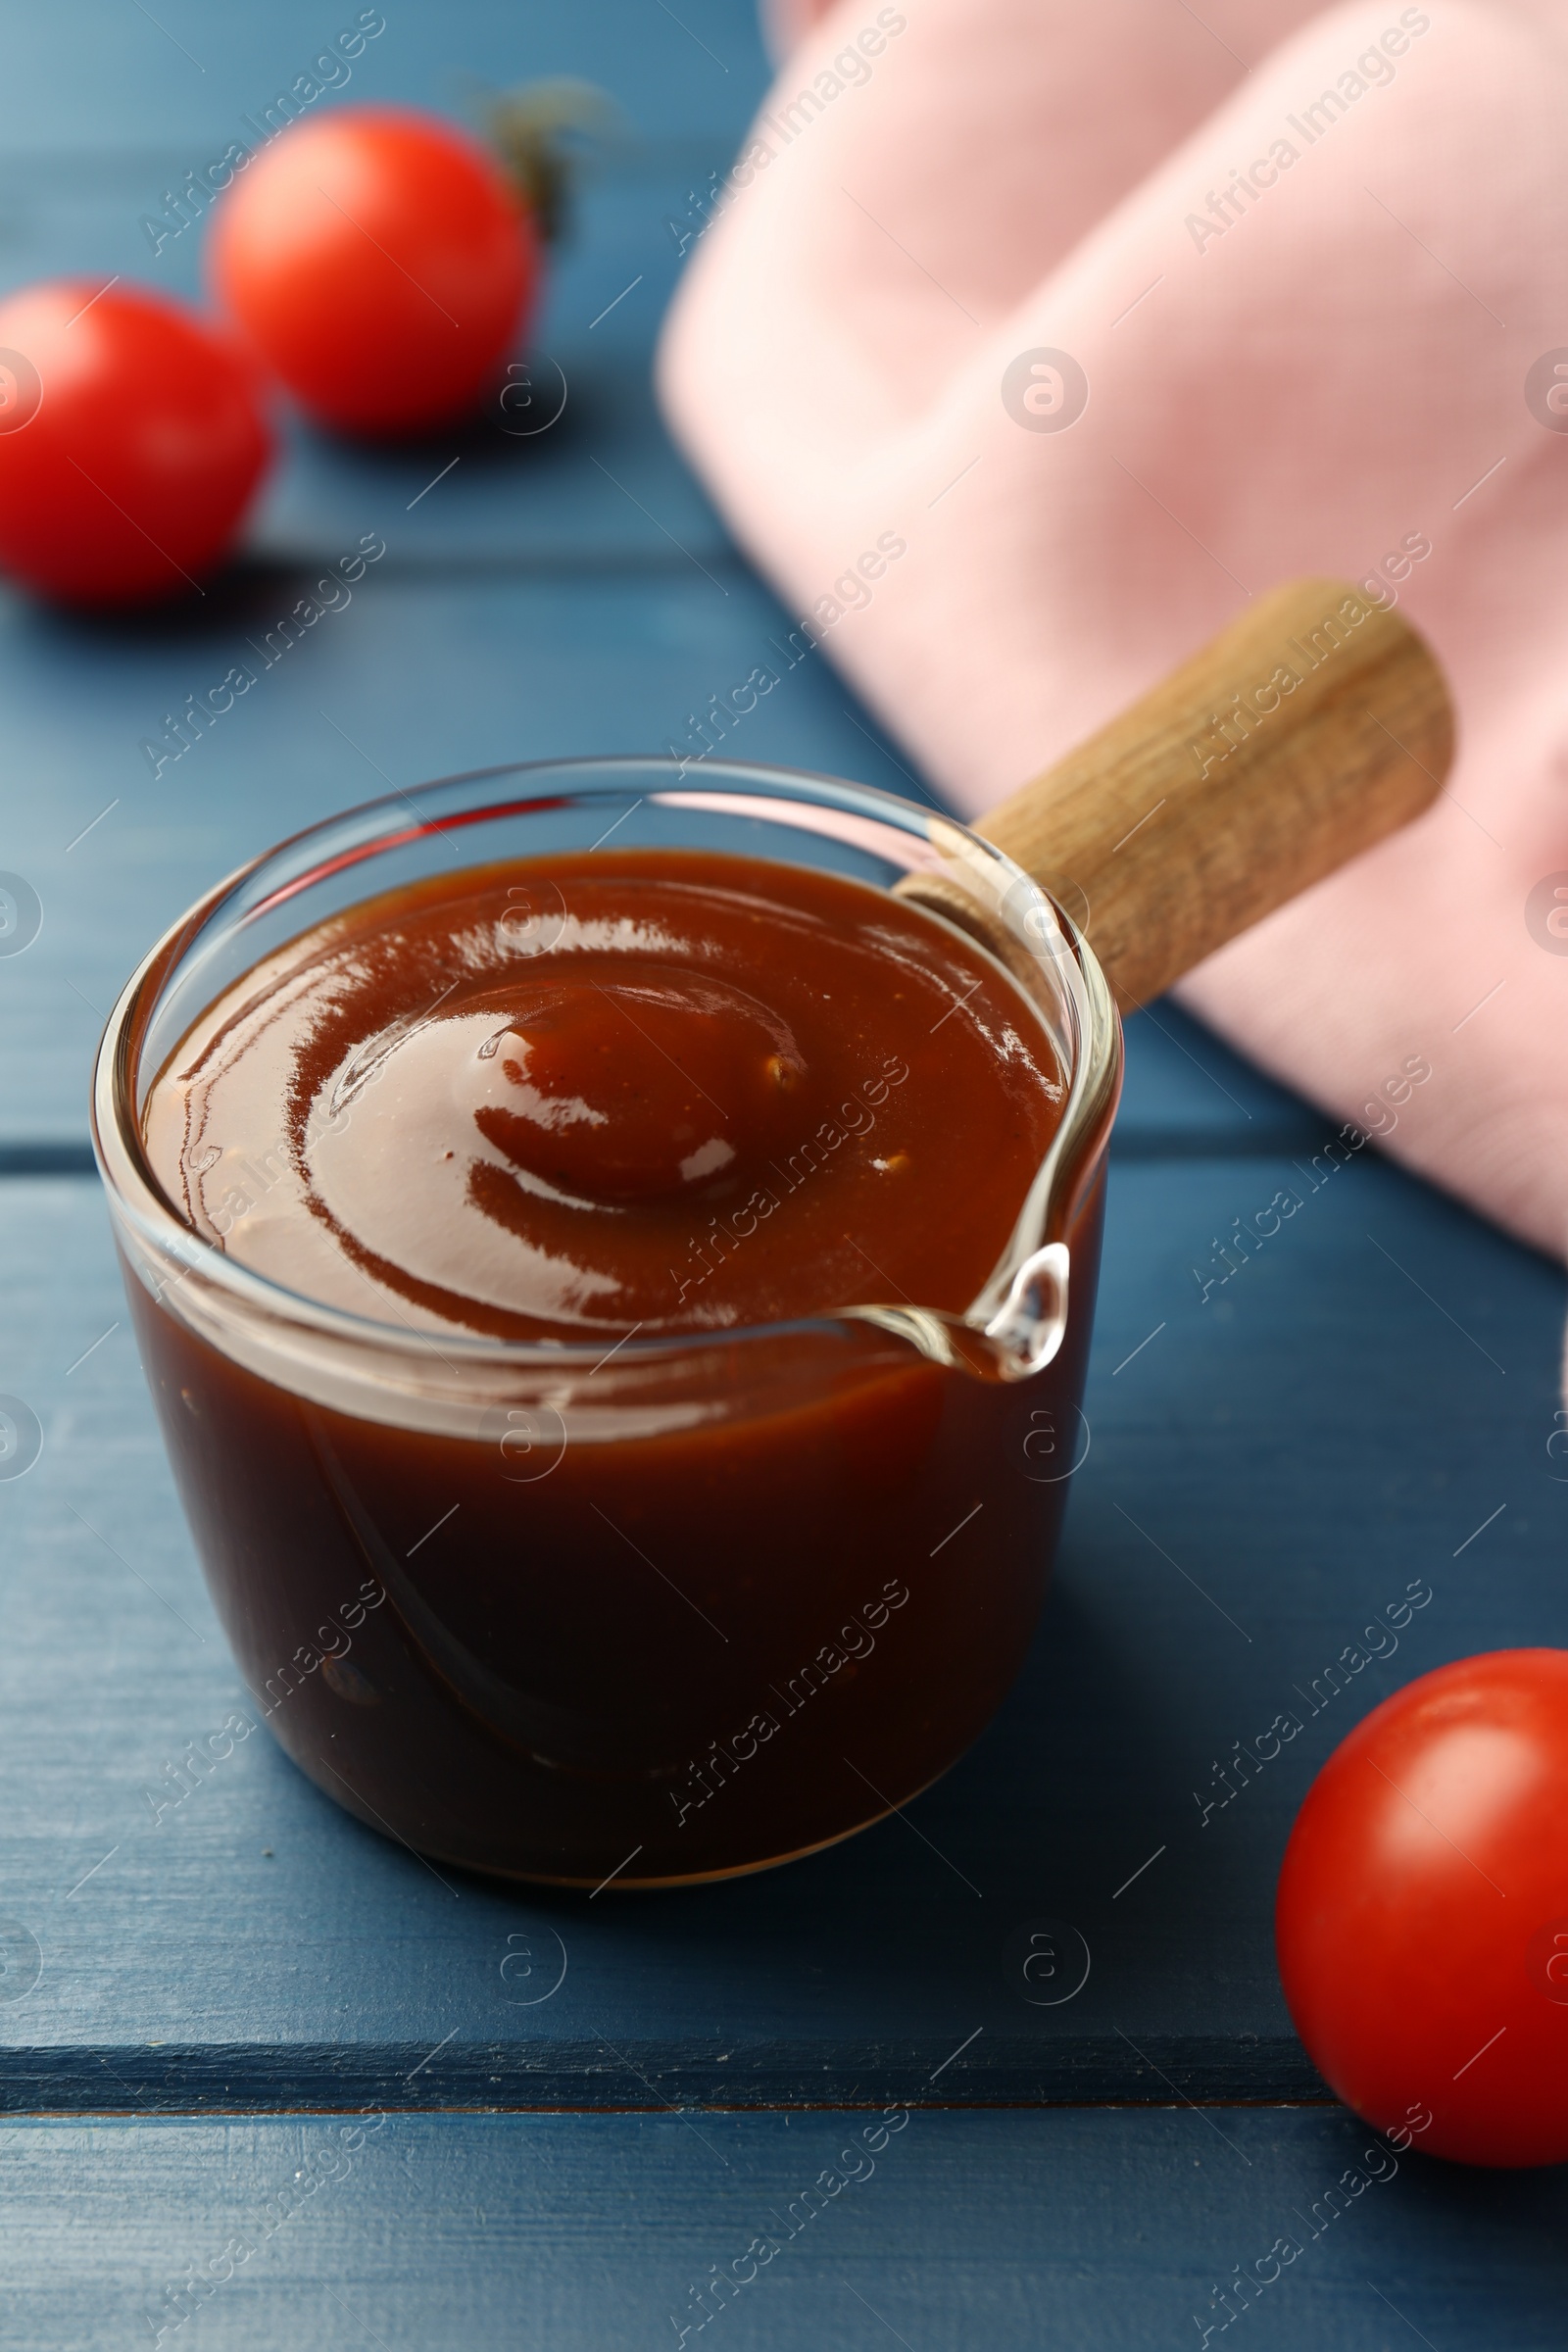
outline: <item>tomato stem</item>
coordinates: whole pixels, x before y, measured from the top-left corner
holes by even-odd
[[[486,96],[481,105],[486,134],[528,206],[544,242],[553,248],[564,242],[571,227],[573,203],[592,148],[613,142],[623,134],[626,121],[614,101],[595,84],[572,76],[542,78]]]

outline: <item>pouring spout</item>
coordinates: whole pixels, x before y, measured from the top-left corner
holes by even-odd
[[[905,1340],[926,1358],[989,1383],[1013,1383],[1032,1377],[1052,1361],[1060,1348],[1067,1326],[1070,1259],[1066,1244],[1056,1240],[1037,1250],[1017,1268],[1001,1306],[982,1324],[937,1308],[871,1305],[843,1310],[849,1318],[870,1323]]]

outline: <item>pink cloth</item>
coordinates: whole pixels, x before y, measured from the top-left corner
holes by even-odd
[[[1563,0],[1377,0],[1319,13],[1305,0],[842,0],[812,28],[810,0],[773,0],[772,30],[797,41],[675,300],[659,366],[666,412],[741,539],[886,724],[964,811],[977,814],[1117,710],[1272,583],[1310,570],[1380,579],[1447,663],[1461,717],[1460,759],[1436,810],[1206,962],[1180,993],[1215,1028],[1335,1116],[1381,1127],[1390,1152],[1557,1256],[1568,1234],[1568,419],[1545,400],[1568,339],[1568,7]],[[1088,375],[1088,407],[1068,430],[1023,429],[1001,397],[1008,363],[1041,347],[1068,352]],[[881,539],[907,543],[867,587],[845,575]],[[1430,1061],[1432,1079],[1407,1092],[1398,1077],[1407,1056]]]

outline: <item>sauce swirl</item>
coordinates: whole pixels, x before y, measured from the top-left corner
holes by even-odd
[[[307,933],[233,984],[188,1034],[149,1090],[143,1129],[154,1173],[176,1209],[226,1252],[296,1293],[378,1318],[533,1341],[696,1332],[810,1316],[859,1302],[908,1303],[962,1312],[995,1268],[1060,1114],[1064,1088],[1050,1035],[1009,975],[978,946],[922,909],[837,874],[714,853],[609,849],[444,876],[368,902]]]

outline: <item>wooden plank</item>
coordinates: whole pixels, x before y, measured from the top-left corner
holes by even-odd
[[[265,12],[205,7],[202,0],[170,0],[153,15],[107,0],[78,0],[71,8],[35,12],[16,24],[0,105],[0,146],[26,165],[67,159],[76,171],[112,158],[145,163],[145,205],[161,193],[163,165],[176,155],[194,169],[243,133],[240,117],[255,113],[302,74],[334,34],[361,15],[359,0],[324,9],[315,0],[273,0]],[[547,74],[586,76],[614,94],[634,121],[670,137],[739,137],[769,75],[750,0],[684,0],[677,14],[631,0],[597,0],[592,10],[561,10],[546,0],[447,0],[439,10],[388,11],[386,30],[368,43],[341,95],[462,109],[469,75],[497,87]]]
[[[1035,2352],[1043,2342],[1109,2352],[1213,2340],[1247,2314],[1244,2336],[1286,2352],[1387,2352],[1408,2341],[1551,2352],[1561,2343],[1568,2175],[1474,2175],[1396,2156],[1341,2112],[915,2113],[891,2132],[874,2112],[712,2116],[279,2118],[263,2122],[13,2123],[0,2199],[1,2344],[42,2352],[124,2342],[260,2352],[290,2344],[585,2348],[700,2345],[705,2308],[726,2343],[762,2352],[869,2352],[896,2341],[924,2352]],[[1236,2288],[1238,2267],[1269,2284]]]
[[[1409,1674],[1482,1646],[1568,1640],[1560,1562],[1568,1493],[1547,1456],[1564,1289],[1559,1275],[1368,1154],[1326,1179],[1261,1157],[1129,1162],[1116,1176],[1084,1461],[1059,1574],[1034,1657],[999,1721],[959,1767],[898,1821],[792,1870],[706,1890],[595,1902],[441,1882],[324,1802],[258,1735],[156,1826],[144,1792],[182,1750],[244,1702],[204,1596],[130,1352],[90,1184],[9,1182],[0,1280],[8,1310],[0,1387],[30,1400],[47,1435],[38,1467],[0,1489],[5,1638],[0,1652],[0,1759],[11,1800],[0,1836],[0,1886],[44,1953],[37,1987],[0,2015],[0,2084],[13,2105],[349,2103],[383,2097],[442,2036],[453,2036],[409,2095],[528,2105],[914,2096],[949,2051],[980,2031],[937,2087],[948,2099],[1164,2098],[1163,2077],[1193,2095],[1296,2096],[1314,2086],[1278,1995],[1268,1924],[1277,1857],[1311,1771],[1353,1719]],[[1043,1916],[1077,1927],[1094,1955],[1089,1984],[1064,2007],[1031,2008],[1005,1973],[1008,1936]],[[1274,1243],[1202,1303],[1191,1270],[1231,1221],[1293,1183],[1305,1199]],[[1334,1695],[1323,1672],[1412,1584],[1433,1592],[1388,1657]],[[1204,1819],[1217,1762],[1293,1708],[1305,1728],[1260,1777]],[[567,1977],[547,2001],[518,2002],[509,1936],[530,1937],[530,1970],[565,1944]]]
[[[1309,1157],[1338,1125],[1258,1071],[1167,998],[1124,1021],[1128,1076],[1111,1147],[1118,1158],[1206,1155]]]

